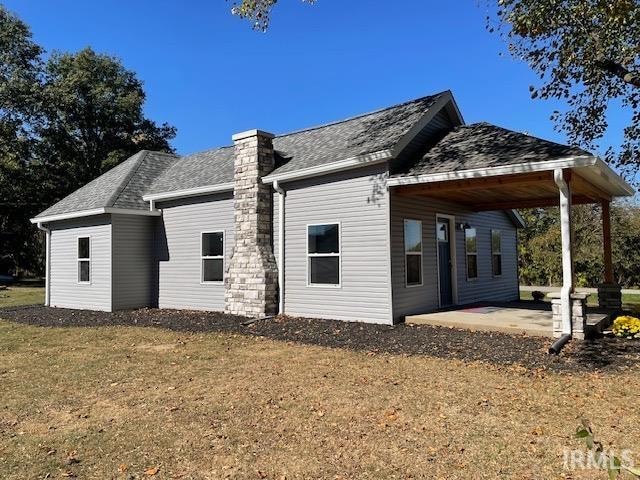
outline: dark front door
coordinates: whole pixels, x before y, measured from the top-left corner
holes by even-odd
[[[440,306],[447,306],[453,304],[452,283],[451,246],[450,238],[449,223],[448,219],[439,218],[437,222],[437,235],[438,255],[440,302]]]

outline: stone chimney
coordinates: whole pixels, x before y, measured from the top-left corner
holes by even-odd
[[[273,170],[275,161],[272,140],[275,136],[257,129],[233,135],[234,147],[234,197],[235,237],[233,253],[228,265],[225,283],[225,309],[226,313],[255,317],[277,314],[277,267],[272,247],[272,193],[270,185],[263,184],[261,179]]]

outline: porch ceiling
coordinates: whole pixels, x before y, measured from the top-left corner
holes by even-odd
[[[635,190],[599,158],[591,156],[581,156],[527,163],[433,173],[393,175],[389,180],[389,186],[394,187],[396,192],[401,195],[430,197],[462,204],[472,210],[481,211],[541,207],[558,205],[560,200],[558,187],[554,179],[554,171],[562,170],[564,178],[570,186],[573,204],[597,203],[608,202],[615,197],[634,195]]]
[[[475,211],[526,208],[559,205],[558,188],[554,180],[552,171],[543,171],[504,175],[491,176],[432,182],[412,185],[397,186],[396,192],[403,196],[421,196],[448,201],[464,205]],[[574,204],[597,203],[611,200],[611,195],[576,172],[571,172],[568,179],[572,189],[572,199]]]

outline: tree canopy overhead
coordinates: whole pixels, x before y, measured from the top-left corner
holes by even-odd
[[[271,11],[276,4],[278,0],[239,0],[233,1],[232,12],[233,14],[250,21],[254,29],[262,31],[266,31],[269,25]],[[302,0],[303,2],[311,4],[317,0]]]
[[[608,127],[607,113],[612,100],[618,100],[629,112],[630,120],[624,131],[624,138],[620,147],[608,148],[606,158],[630,177],[636,177],[640,160],[640,3],[636,0],[499,0],[496,15],[498,22],[497,29],[506,40],[512,55],[527,62],[530,67],[540,78],[540,85],[530,87],[532,98],[565,100],[568,108],[563,112],[555,111],[552,117],[558,129],[566,133],[570,142],[594,150]],[[493,21],[489,17],[489,28],[493,30]]]

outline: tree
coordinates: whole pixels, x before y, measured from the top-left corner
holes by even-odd
[[[168,141],[175,136],[175,128],[165,124],[159,126],[144,116],[143,109],[145,95],[142,85],[133,72],[126,70],[118,60],[110,56],[97,54],[89,47],[77,53],[55,53],[46,64],[42,88],[44,121],[37,129],[41,141],[39,145],[39,156],[47,167],[49,175],[54,174],[56,178],[56,188],[65,194],[83,185],[142,149],[172,151]]]
[[[33,42],[28,26],[0,5],[0,270],[41,270],[41,240],[28,219],[141,149],[172,151],[169,141],[175,136],[175,128],[165,124],[159,125],[144,116],[143,109],[145,95],[142,84],[133,71],[128,70],[115,58],[97,53],[88,48],[76,53],[55,53],[45,62],[43,49]]]
[[[624,174],[635,179],[640,165],[640,34],[640,2],[633,0],[602,1],[598,0],[499,0],[495,18],[499,21],[497,29],[506,40],[512,55],[527,62],[531,68],[541,78],[541,85],[530,87],[532,98],[559,99],[567,102],[568,108],[565,112],[555,111],[551,117],[558,129],[566,133],[571,143],[593,150],[608,128],[607,114],[611,101],[616,100],[630,112],[630,120],[624,131],[624,139],[620,147],[607,149],[607,160],[619,167]],[[494,30],[492,18],[489,18],[489,29]]]
[[[266,31],[269,25],[271,11],[276,4],[278,0],[239,0],[238,2],[234,2],[232,8],[232,13],[251,22],[254,29],[262,31]],[[302,1],[310,4],[315,3],[315,0],[302,0]]]
[[[35,139],[32,126],[39,121],[38,106],[41,100],[39,85],[42,73],[41,48],[32,41],[29,27],[0,5],[0,272],[12,269],[17,265],[37,265],[37,243],[34,239],[33,230],[28,220],[31,209],[34,188],[29,167],[33,154]]]
[[[608,128],[607,113],[611,101],[617,100],[629,111],[630,119],[620,146],[607,148],[605,158],[633,180],[640,180],[636,178],[640,164],[640,34],[640,2],[633,0],[604,1],[600,0],[498,0],[496,14],[487,18],[490,31],[498,30],[506,40],[510,51],[514,57],[524,60],[541,79],[541,85],[530,87],[532,98],[559,99],[567,102],[568,108],[565,112],[555,111],[551,117],[558,129],[567,135],[569,142],[594,151]],[[252,22],[254,29],[267,30],[270,14],[278,0],[239,0],[233,7],[233,13]],[[490,0],[490,9],[495,4]]]

